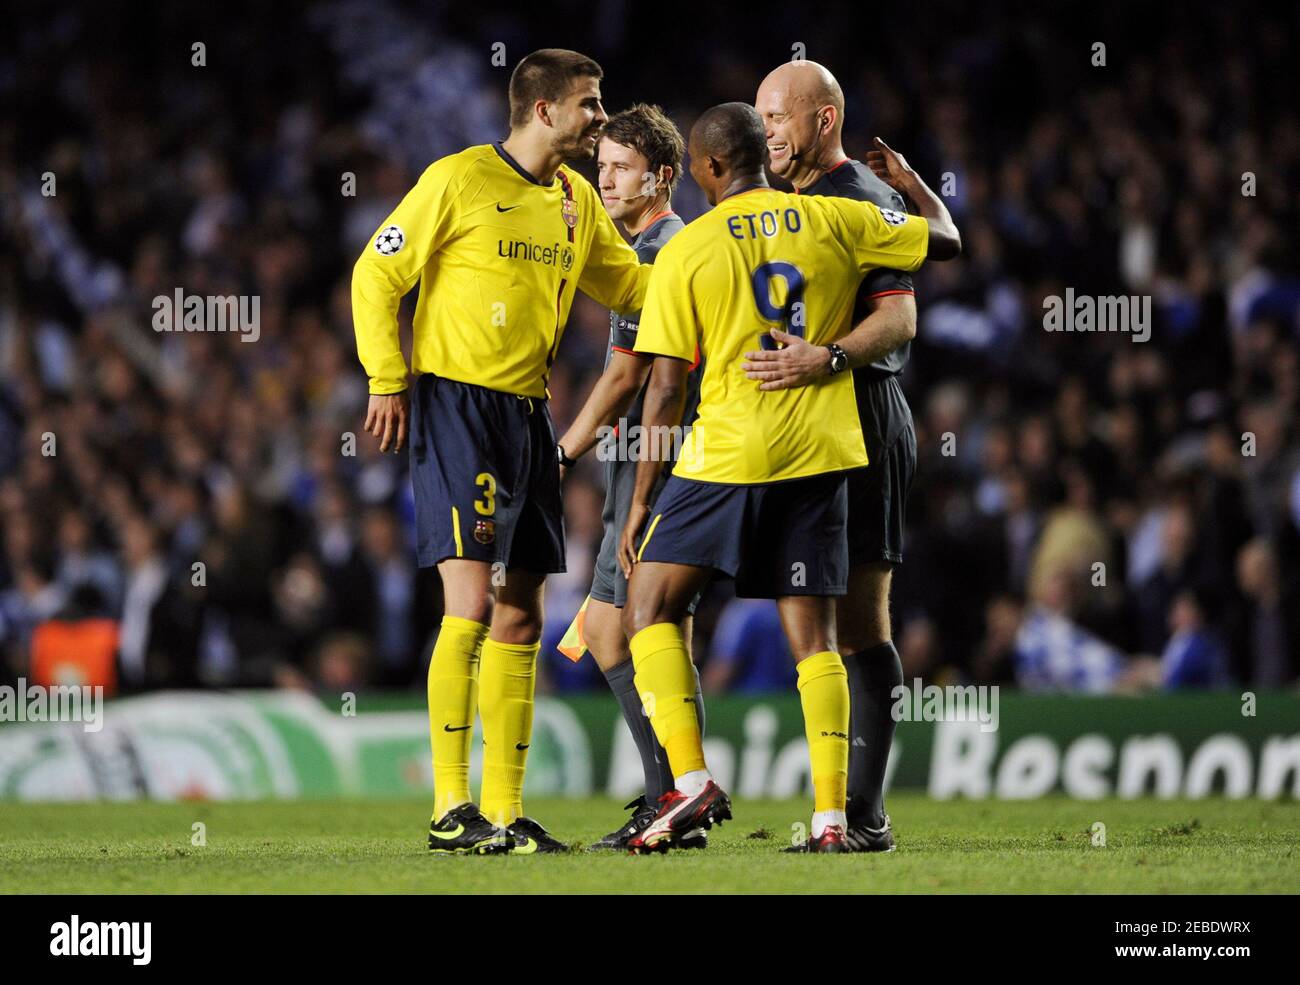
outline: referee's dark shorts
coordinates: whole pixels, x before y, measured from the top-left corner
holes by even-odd
[[[913,418],[897,377],[865,366],[854,374],[855,394],[869,462],[868,468],[848,472],[848,541],[850,566],[880,561],[899,564],[903,561],[903,543],[906,501],[916,469],[917,445]]]

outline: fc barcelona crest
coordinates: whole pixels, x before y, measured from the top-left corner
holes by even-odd
[[[474,539],[479,543],[485,545],[492,543],[495,537],[495,524],[493,520],[480,519],[476,521],[473,533]]]
[[[562,217],[567,226],[574,229],[578,221],[579,215],[576,203],[574,200],[566,198],[562,202]]]

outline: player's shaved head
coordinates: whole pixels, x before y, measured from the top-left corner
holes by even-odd
[[[769,73],[760,86],[760,94],[767,86],[782,89],[789,100],[806,104],[813,109],[829,105],[835,108],[838,121],[844,113],[844,99],[842,89],[832,73],[819,63],[807,60],[797,60],[784,63]]]
[[[761,171],[766,161],[766,140],[762,121],[754,107],[742,102],[730,102],[711,107],[700,116],[692,129],[690,136],[692,156],[710,157],[721,163],[727,172],[745,174]]]

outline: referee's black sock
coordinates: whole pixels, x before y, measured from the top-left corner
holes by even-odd
[[[847,794],[856,809],[850,823],[857,821],[877,829],[884,822],[883,788],[889,753],[896,727],[892,713],[893,689],[903,683],[901,660],[891,640],[844,658],[850,694],[850,743],[848,763]]]
[[[634,683],[634,666],[630,659],[604,672],[605,677],[618,703],[642,761],[647,801],[654,805],[659,797],[673,789],[675,784],[666,753],[659,744],[650,721],[643,713],[641,700]]]

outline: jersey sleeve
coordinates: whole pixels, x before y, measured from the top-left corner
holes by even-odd
[[[864,274],[876,268],[889,268],[895,271],[915,271],[924,262],[928,248],[928,222],[923,218],[892,209],[883,209],[871,202],[861,202],[843,199],[824,199],[838,209],[846,221],[860,271]]]
[[[859,300],[868,301],[884,295],[914,293],[914,285],[911,275],[905,271],[884,267],[879,267],[868,272],[863,279],[859,292]],[[891,209],[900,213],[907,213],[907,207],[902,197],[898,192],[882,182],[876,184],[877,193],[860,200],[873,202],[883,209]]]
[[[611,324],[610,345],[613,350],[617,351],[634,352],[638,334],[639,316],[633,317],[625,317],[611,312]]]
[[[859,291],[859,297],[864,300],[892,294],[914,294],[914,286],[911,274],[896,269],[880,267],[872,270],[865,275]]]
[[[640,262],[634,250],[624,240],[593,192],[587,198],[586,208],[594,214],[595,229],[589,252],[578,282],[578,288],[602,305],[620,313],[634,313],[643,308],[651,267]],[[582,181],[590,188],[585,179],[575,176],[575,181]]]
[[[415,284],[432,255],[455,236],[459,213],[457,181],[458,167],[454,158],[444,158],[430,166],[374,234],[354,266],[351,291],[354,326],[359,358],[369,378],[371,394],[394,394],[406,388],[407,367],[400,348],[397,313],[402,298]]]
[[[667,249],[660,253],[655,266],[646,268],[653,271],[635,339],[634,352],[669,356],[691,362],[695,359],[698,336],[698,323],[691,295],[689,277],[679,257],[684,256],[683,251]]]

